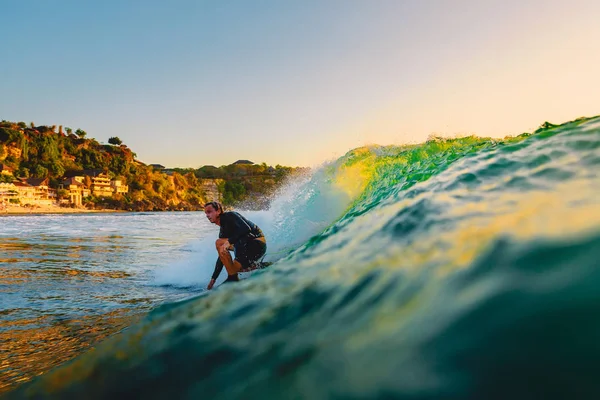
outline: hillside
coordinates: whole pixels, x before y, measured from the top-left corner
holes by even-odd
[[[279,166],[271,167],[264,164],[251,164],[245,159],[232,164],[219,167],[205,166],[195,169],[165,169],[140,162],[135,153],[117,137],[111,137],[108,144],[102,144],[93,138],[88,138],[84,130],[42,125],[38,126],[32,123],[1,121],[0,126],[0,163],[12,171],[12,175],[0,174],[0,182],[9,182],[32,178],[48,178],[49,187],[57,190],[59,198],[67,196],[62,188],[66,175],[73,175],[73,171],[96,170],[104,171],[110,179],[123,181],[128,187],[128,193],[115,193],[111,198],[90,195],[83,199],[83,205],[89,208],[101,207],[128,210],[200,210],[203,204],[218,195],[226,205],[234,205],[242,202],[264,208],[268,203],[268,195],[274,192],[286,177],[304,169]],[[91,182],[87,177],[83,184],[89,188]]]

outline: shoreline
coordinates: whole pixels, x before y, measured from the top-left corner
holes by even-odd
[[[6,205],[5,208],[0,208],[0,216],[29,215],[52,214],[62,214],[105,213],[114,213],[127,212],[123,210],[103,209],[95,210],[97,209],[91,210],[83,207],[79,208],[63,207],[52,205],[48,205],[29,207],[23,207],[16,205]]]

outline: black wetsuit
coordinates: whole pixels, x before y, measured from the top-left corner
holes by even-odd
[[[220,229],[219,238],[227,238],[230,244],[234,246],[235,252],[235,259],[242,265],[242,269],[246,269],[265,255],[266,249],[266,241],[263,233],[259,227],[236,212],[223,212],[220,217]],[[216,262],[215,269],[211,279],[217,279],[224,266],[219,257]]]

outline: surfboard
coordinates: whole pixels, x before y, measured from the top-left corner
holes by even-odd
[[[257,262],[259,263],[254,263],[248,268],[240,270],[240,272],[244,273],[245,272],[249,272],[257,270],[266,268],[274,263],[270,262]]]

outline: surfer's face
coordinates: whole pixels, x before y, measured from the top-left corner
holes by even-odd
[[[215,209],[212,205],[209,205],[205,207],[205,214],[208,220],[212,223],[217,223],[219,218],[220,212],[216,210]]]

